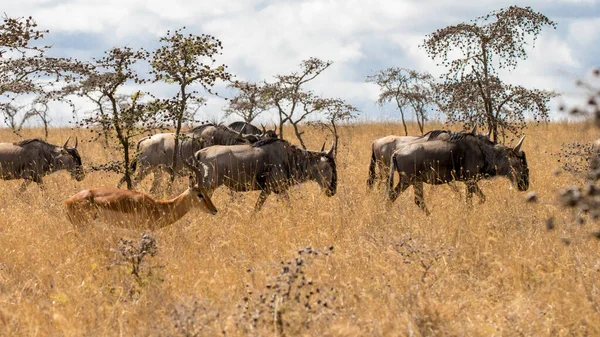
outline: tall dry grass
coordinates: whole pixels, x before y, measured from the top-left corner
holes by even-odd
[[[139,279],[131,275],[131,259],[143,232],[94,227],[82,231],[74,230],[64,216],[62,201],[83,188],[114,186],[119,178],[116,174],[92,172],[81,182],[73,181],[65,171],[45,177],[46,192],[32,185],[24,194],[18,194],[19,181],[0,181],[0,335],[11,336],[153,336],[164,335],[201,336],[229,335],[385,336],[600,335],[599,290],[600,253],[597,241],[586,234],[597,228],[572,224],[572,214],[554,205],[559,187],[578,182],[568,174],[553,175],[557,162],[550,154],[559,150],[562,142],[594,140],[599,135],[577,124],[553,124],[528,129],[524,145],[531,172],[531,186],[543,203],[525,204],[524,194],[510,188],[508,180],[500,178],[480,183],[488,202],[470,209],[446,186],[426,186],[425,197],[433,215],[426,217],[414,203],[411,188],[389,209],[382,201],[382,191],[366,192],[366,182],[371,140],[401,131],[395,124],[372,124],[344,128],[338,158],[339,183],[337,195],[327,199],[313,182],[292,189],[289,203],[271,195],[260,213],[252,211],[258,193],[245,193],[232,201],[224,188],[215,192],[214,201],[220,211],[216,217],[193,211],[177,223],[154,233],[158,254],[144,256],[139,264]],[[85,166],[112,158],[112,154],[98,143],[79,143]],[[61,144],[68,135],[87,137],[85,131],[51,130],[49,141]],[[319,148],[325,135],[307,130],[309,148]],[[8,131],[1,131],[2,142],[18,139]],[[556,229],[546,230],[546,218],[554,216]],[[182,179],[171,194],[179,193],[188,183]],[[25,137],[41,135],[40,130],[26,130]],[[139,187],[147,192],[151,178]],[[120,237],[132,240],[129,244],[120,242]]]

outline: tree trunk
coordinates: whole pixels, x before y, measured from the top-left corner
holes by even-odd
[[[401,116],[401,118],[405,133],[405,136],[408,136],[407,126],[405,121],[405,117],[403,111],[402,106],[399,101],[398,98],[398,97],[395,98],[397,105],[397,106],[400,112]]]
[[[279,138],[283,140],[284,139],[283,134],[283,130],[284,120],[282,112],[280,110],[279,115]]]
[[[295,133],[295,134],[301,145],[304,150],[306,150],[307,149],[305,145],[301,136],[301,132],[300,134],[297,123],[292,123]]]
[[[177,115],[174,144],[174,150],[172,160],[172,168],[170,174],[171,174],[170,178],[170,182],[173,183],[175,179],[176,175],[176,168],[179,151],[180,138],[180,134],[182,125],[182,121],[185,114],[186,104],[187,99],[186,92],[186,84],[184,83],[180,85],[181,99],[181,103],[178,115]]]
[[[405,136],[408,136],[407,126],[405,120],[404,114],[402,110],[400,110],[402,122],[405,133]]]
[[[130,162],[129,151],[129,144],[128,139],[123,139],[122,138],[121,143],[124,149],[124,168],[125,172],[124,176],[127,187],[128,190],[132,190],[133,188],[131,176]]]

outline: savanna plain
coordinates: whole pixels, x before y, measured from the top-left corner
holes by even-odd
[[[411,187],[391,206],[383,202],[383,189],[366,190],[371,140],[390,134],[403,134],[400,124],[357,124],[342,127],[337,163],[338,194],[327,198],[313,181],[291,189],[289,201],[271,195],[260,213],[253,210],[259,192],[231,195],[223,186],[214,193],[213,200],[220,212],[213,216],[193,210],[178,222],[142,238],[144,230],[124,230],[93,225],[77,230],[67,221],[62,201],[84,188],[113,187],[121,177],[115,173],[92,171],[79,183],[63,171],[45,177],[45,192],[33,184],[22,194],[17,191],[22,181],[0,181],[0,336],[297,336],[589,336],[600,335],[600,242],[589,233],[599,230],[594,223],[576,224],[573,213],[557,204],[559,189],[568,185],[582,185],[582,179],[565,172],[557,174],[557,154],[563,143],[592,141],[598,138],[598,130],[575,123],[554,123],[527,128],[524,146],[530,170],[530,191],[537,192],[538,203],[525,203],[525,196],[502,177],[479,183],[488,200],[469,209],[464,202],[464,184],[458,183],[461,196],[446,186],[425,186],[425,199],[432,213],[427,217],[414,203]],[[61,145],[68,136],[79,136],[79,151],[87,168],[117,158],[101,141],[89,142],[89,130],[50,129],[49,142]],[[307,147],[318,150],[327,135],[316,130],[306,130]],[[165,189],[156,197],[173,197],[187,188],[187,179],[179,179],[171,190]],[[20,138],[6,130],[0,132],[1,141],[16,141]],[[42,135],[42,129],[25,129],[24,138]],[[147,192],[152,181],[149,176],[138,188]],[[554,229],[548,229],[547,218],[554,218]],[[411,125],[411,135],[419,132]]]

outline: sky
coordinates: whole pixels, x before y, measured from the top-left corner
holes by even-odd
[[[470,21],[491,11],[512,5],[529,6],[547,16],[557,24],[557,29],[545,28],[536,43],[528,49],[529,58],[521,62],[515,70],[501,72],[501,77],[507,82],[534,88],[555,90],[563,95],[552,103],[553,108],[573,97],[578,93],[573,84],[576,79],[585,76],[593,66],[600,66],[600,0],[461,1],[449,0],[323,0],[311,1],[289,0],[196,0],[2,0],[2,11],[12,17],[33,16],[41,29],[50,30],[44,41],[52,45],[50,55],[90,60],[111,48],[126,46],[151,50],[158,46],[158,39],[170,30],[186,27],[186,32],[194,34],[211,34],[223,42],[223,52],[217,60],[225,64],[237,79],[253,81],[272,80],[274,75],[297,71],[301,61],[312,57],[333,61],[333,65],[311,83],[310,88],[323,97],[339,97],[359,108],[364,120],[395,119],[400,115],[393,106],[379,106],[375,103],[380,89],[374,84],[365,82],[365,78],[379,70],[394,66],[424,71],[438,76],[446,70],[436,65],[420,47],[426,35],[446,26]],[[198,112],[201,119],[220,120],[225,102],[222,98],[209,96],[207,105]],[[54,106],[52,113],[55,123],[62,124],[72,118],[67,106]],[[156,95],[171,95],[173,87],[162,85],[151,88]],[[264,115],[259,122],[275,121],[273,115]],[[559,113],[554,113],[553,119],[565,118]],[[83,111],[88,103],[80,102]]]

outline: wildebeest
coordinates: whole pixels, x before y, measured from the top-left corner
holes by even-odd
[[[392,154],[389,181],[386,190],[389,200],[393,201],[410,185],[414,185],[415,203],[429,214],[423,198],[423,183],[434,184],[444,184],[450,181],[463,181],[467,183],[467,190],[473,192],[474,185],[479,179],[496,176],[505,176],[522,191],[529,189],[529,172],[526,159],[525,152],[520,150],[524,136],[515,147],[508,147],[471,134],[454,133],[448,140],[435,140],[417,143],[410,143],[402,146]],[[397,170],[400,176],[398,184],[394,188],[394,174]]]
[[[310,180],[316,181],[325,191],[327,196],[333,196],[337,189],[337,173],[334,155],[335,144],[327,153],[322,148],[320,152],[303,150],[284,140],[268,138],[251,145],[219,146],[208,147],[196,152],[193,165],[200,168],[203,173],[203,186],[208,191],[209,195],[220,185],[225,185],[235,191],[247,191],[260,190],[261,193],[254,209],[259,210],[270,193],[285,193],[290,186]]]
[[[155,191],[161,183],[163,171],[171,172],[173,155],[175,148],[175,133],[160,133],[141,139],[137,144],[136,151],[137,155],[132,162],[131,169],[136,172],[132,182],[134,186],[146,177],[149,173],[154,173],[154,178],[151,191]],[[184,159],[192,156],[194,152],[202,148],[214,145],[226,145],[249,144],[260,139],[252,135],[245,135],[230,129],[227,126],[208,123],[193,128],[181,134],[179,145]],[[183,172],[183,165],[179,159],[175,168],[175,173],[179,174]],[[125,181],[125,177],[122,177],[117,186],[118,189]]]
[[[249,135],[253,135],[258,136],[256,140],[263,138],[277,138],[276,127],[273,129],[267,130],[264,125],[261,124],[262,130],[255,126],[246,122],[242,121],[236,121],[228,125],[229,128],[233,130],[241,133],[245,135],[246,139],[251,140],[251,143],[255,143],[249,137]]]
[[[380,138],[373,141],[371,146],[372,150],[369,168],[369,176],[367,182],[368,188],[372,188],[376,181],[383,181],[387,182],[389,179],[391,158],[392,154],[402,146],[409,143],[420,142],[425,142],[433,140],[446,140],[456,132],[446,130],[432,130],[421,136],[395,136],[393,135]],[[485,196],[476,183],[473,184],[471,191],[477,194],[481,202],[485,202]],[[449,182],[449,186],[456,192],[459,193],[457,188],[454,182]],[[471,203],[471,194],[467,187],[467,202]],[[477,128],[473,128],[470,134],[475,134]],[[484,135],[477,135],[480,137],[489,138]],[[375,173],[378,168],[379,174]]]
[[[248,134],[259,135],[264,131],[264,126],[262,131],[257,127],[249,123],[242,121],[237,121],[229,124],[228,127],[233,130],[244,134]]]
[[[16,143],[0,143],[0,177],[5,180],[20,179],[25,179],[19,190],[23,192],[32,181],[37,183],[40,188],[43,188],[42,181],[42,177],[50,173],[60,170],[68,170],[73,178],[80,182],[85,175],[82,165],[81,158],[77,149],[78,144],[77,137],[73,148],[67,147],[70,137],[68,137],[63,146],[54,145],[37,138],[24,140]]]
[[[106,224],[132,228],[141,228],[153,230],[168,226],[181,218],[193,208],[197,208],[207,213],[216,214],[217,210],[205,190],[197,185],[199,175],[195,179],[190,175],[188,189],[174,199],[168,200],[157,200],[147,194],[139,192],[112,188],[99,188],[82,190],[65,201],[65,206],[67,210],[67,217],[74,226],[81,227],[96,220]]]

